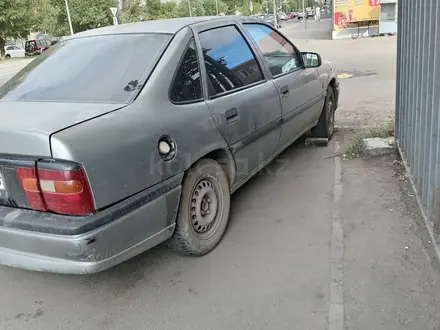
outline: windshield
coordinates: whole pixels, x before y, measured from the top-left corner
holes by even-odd
[[[126,103],[140,90],[158,59],[171,39],[171,35],[161,34],[127,34],[123,35],[113,35],[78,38],[59,42],[40,55],[4,85],[0,90],[0,101],[43,102],[73,102]]]

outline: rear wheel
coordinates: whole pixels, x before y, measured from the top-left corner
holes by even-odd
[[[334,131],[335,117],[335,111],[336,107],[334,94],[333,90],[330,85],[327,90],[327,94],[323,108],[317,126],[312,129],[312,134],[314,137],[325,138],[331,139],[333,135]]]
[[[8,53],[5,57],[6,59],[10,59],[11,57]]]
[[[228,179],[222,168],[216,161],[209,159],[203,159],[196,164],[187,174],[182,187],[182,192],[175,232],[169,243],[170,247],[176,252],[187,255],[200,256],[209,253],[220,241],[223,236],[226,229],[229,217],[230,205],[230,193]]]

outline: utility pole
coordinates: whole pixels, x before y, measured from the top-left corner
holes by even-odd
[[[191,0],[188,0],[189,4],[189,13],[190,17],[192,17],[191,4]]]
[[[219,15],[218,0],[215,1],[216,7],[216,15],[218,16]]]
[[[277,5],[276,0],[273,0],[273,5],[274,21],[274,26],[276,30],[278,27],[277,10]]]
[[[303,15],[305,30],[305,38],[306,42],[308,42],[307,29],[307,20],[308,12],[306,12],[305,1],[306,0],[301,1],[303,2]]]
[[[71,35],[73,35],[74,34],[71,20],[70,12],[68,4],[68,2],[69,1],[65,0],[65,3],[67,14],[70,30]]]

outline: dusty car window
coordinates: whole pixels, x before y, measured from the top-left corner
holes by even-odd
[[[172,36],[164,34],[122,34],[87,37],[61,41],[49,48],[0,88],[0,101],[45,102],[89,102],[112,103],[127,103],[142,87],[147,77],[170,40]]]
[[[171,91],[171,100],[174,102],[185,102],[197,100],[202,98],[202,93],[198,61],[197,57],[195,43],[192,39],[185,53],[184,57],[176,74]]]
[[[265,25],[252,23],[250,24],[244,24],[246,29],[257,44],[269,66],[271,71],[274,76],[291,71],[294,71],[301,66],[301,61],[293,46],[287,40],[274,30]]]
[[[236,28],[232,26],[225,26],[200,33],[200,41],[203,51],[206,70],[209,77],[209,85],[210,95],[215,95],[248,85],[263,80],[263,76],[254,55],[246,41]]]

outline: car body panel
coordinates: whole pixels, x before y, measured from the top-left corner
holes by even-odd
[[[51,157],[51,152],[49,142],[50,135],[58,131],[77,124],[121,107],[123,105],[111,104],[89,104],[59,103],[33,102],[4,102],[0,101],[0,117],[8,120],[0,120],[0,150],[6,154],[12,154],[42,156]],[[41,110],[45,111],[43,116]]]
[[[100,209],[135,194],[168,178],[184,172],[197,160],[212,151],[220,149],[227,149],[228,146],[215,125],[214,120],[205,102],[201,101],[189,104],[172,104],[167,93],[186,46],[192,37],[191,30],[187,28],[180,31],[169,46],[142,91],[134,102],[120,110],[56,133],[51,138],[51,145],[54,158],[76,161],[83,165],[87,174],[95,200],[96,206]],[[157,148],[160,138],[166,136],[173,139],[177,146],[177,153],[174,159],[165,162],[160,156]],[[160,122],[156,119],[160,113]]]
[[[216,124],[224,139],[230,148],[234,156],[236,167],[236,182],[241,180],[245,177],[260,164],[272,155],[278,143],[281,132],[281,116],[279,95],[272,81],[267,80],[268,73],[262,65],[258,54],[253,50],[256,61],[256,65],[262,72],[263,80],[243,88],[206,101],[209,108],[215,119]],[[217,23],[204,22],[191,27],[196,38],[199,50],[199,58],[204,57],[197,35],[210,29],[219,27]],[[250,41],[235,18],[229,18],[223,26],[233,25],[249,45]],[[237,117],[230,120],[226,119],[228,111],[237,111]],[[204,62],[201,66],[202,76],[206,77],[206,68]]]
[[[283,115],[282,138],[281,136],[279,147],[283,147],[285,144],[289,143],[308,128],[318,121],[324,102],[324,97],[322,93],[322,85],[319,80],[318,75],[315,69],[301,69],[281,76],[274,79],[280,91],[284,86],[288,88],[289,92],[287,96],[282,98],[282,111]]]
[[[306,129],[317,121],[328,84],[335,78],[333,68],[325,62],[320,68],[302,68],[274,79],[263,56],[242,26],[242,22],[256,22],[255,18],[229,17],[190,18],[122,25],[83,32],[73,37],[85,37],[103,34],[151,32],[156,25],[158,33],[174,33],[174,37],[136,98],[128,104],[75,104],[26,102],[26,111],[19,114],[25,119],[19,119],[16,109],[23,107],[22,102],[0,102],[0,113],[8,114],[8,121],[0,123],[0,153],[25,154],[72,161],[81,164],[84,169],[92,191],[97,212],[89,216],[75,217],[0,206],[0,263],[33,270],[78,274],[97,272],[117,264],[166,240],[173,234],[185,172],[203,157],[220,151],[226,158],[231,191],[234,191],[283,150]],[[253,50],[263,74],[263,80],[214,98],[208,96],[207,77],[198,35],[201,31],[227,25],[236,26]],[[203,98],[185,103],[171,103],[169,91],[187,47],[194,37],[198,55]],[[165,159],[158,153],[158,143],[164,138],[172,140],[177,148],[173,158]],[[226,117],[228,110],[236,108],[238,117],[228,124]],[[291,92],[288,98],[283,98],[280,91],[282,86],[288,86]],[[38,116],[37,107],[45,107],[47,116]],[[1,141],[15,140],[10,147]]]
[[[0,227],[0,258],[1,264],[23,268],[36,271],[42,271],[59,273],[82,274],[99,272],[122,262],[158,244],[171,237],[175,226],[175,219],[179,203],[181,187],[179,186],[169,191],[161,194],[150,202],[141,204],[131,212],[122,214],[115,220],[85,233],[74,235],[59,235],[12,228],[5,226]],[[11,214],[9,222],[13,222],[13,218],[19,216],[18,212],[30,212],[28,211],[15,211]]]
[[[274,77],[272,77],[268,62],[264,60],[264,56],[255,41],[250,37],[250,33],[246,33],[257,50],[260,55],[261,64],[266,67],[266,71],[274,83],[280,96],[282,112],[282,134],[279,142],[278,149],[282,148],[287,144],[291,143],[295,139],[307,129],[316,124],[319,118],[324,101],[325,96],[323,93],[324,87],[315,68],[308,68],[300,67],[293,71]],[[279,31],[277,31],[271,27],[277,34],[291,44],[293,48],[297,53],[299,61],[302,61],[300,51]],[[288,89],[288,95],[282,95],[284,89]],[[265,25],[260,23],[254,23],[258,24]]]

